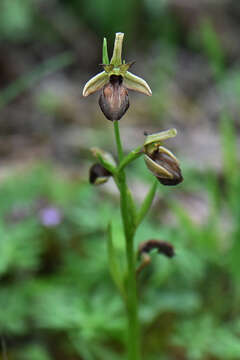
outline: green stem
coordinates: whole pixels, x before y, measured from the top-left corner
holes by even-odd
[[[129,211],[128,196],[129,191],[127,186],[125,173],[123,167],[117,174],[120,196],[121,214],[123,223],[126,245],[126,253],[128,269],[127,278],[127,287],[126,308],[128,320],[128,336],[127,340],[128,352],[128,360],[140,360],[140,334],[138,314],[138,301],[137,294],[136,271],[136,261],[134,249],[134,237],[135,229],[131,211]],[[120,162],[122,161],[124,156],[121,141],[119,129],[117,121],[114,121],[114,129],[117,148],[119,161]]]
[[[120,163],[118,169],[118,171],[120,171],[124,168],[130,163],[135,160],[139,157],[145,153],[142,150],[142,146],[139,146],[139,147],[134,150],[133,150],[125,157],[123,159]]]
[[[120,162],[122,161],[124,156],[122,146],[120,135],[119,127],[118,125],[118,121],[114,121],[114,129],[115,137],[117,148],[118,155],[119,161]]]

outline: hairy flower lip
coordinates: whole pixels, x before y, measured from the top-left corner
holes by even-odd
[[[122,83],[123,81],[122,76],[111,75],[110,80],[102,89],[99,99],[99,104],[102,111],[107,119],[112,121],[116,120],[120,120],[125,113],[129,107],[129,103],[128,92],[126,88]]]

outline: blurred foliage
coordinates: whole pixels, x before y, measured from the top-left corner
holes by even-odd
[[[114,220],[113,236],[119,259],[124,257],[124,244],[114,198],[79,181],[60,177],[50,166],[40,165],[26,174],[10,178],[1,185],[0,270],[1,275],[0,308],[0,329],[9,347],[9,357],[42,360],[54,358],[74,358],[78,355],[85,360],[120,358],[123,350],[125,321],[124,310],[108,271],[107,248],[105,229],[110,217]],[[140,312],[143,325],[143,347],[146,358],[157,360],[161,354],[167,359],[239,359],[240,350],[239,339],[239,307],[240,295],[238,261],[240,255],[239,240],[240,208],[238,199],[240,195],[240,178],[237,170],[236,139],[231,119],[224,114],[221,125],[224,172],[221,178],[208,170],[201,174],[191,170],[186,176],[197,192],[206,187],[209,193],[209,216],[203,225],[196,224],[185,210],[165,190],[162,201],[168,196],[170,207],[177,219],[176,225],[169,226],[157,223],[154,215],[142,226],[137,235],[138,243],[151,237],[170,240],[176,247],[176,256],[172,261],[153,253],[153,262],[139,277],[139,290],[141,306]],[[224,228],[224,217],[231,223]],[[189,191],[187,184],[181,191]],[[154,213],[158,207],[156,203]]]
[[[6,0],[2,0],[0,6],[1,6],[0,19],[0,31],[2,39],[6,38],[10,40],[21,40],[26,39],[26,36],[28,36],[29,32],[34,25],[33,22],[34,21],[33,2],[30,0],[14,0],[10,2]]]
[[[160,126],[175,120],[180,127],[189,126],[189,120],[194,121],[198,114],[194,109],[203,110],[204,119],[214,121],[215,131],[220,133],[222,154],[222,170],[217,171],[205,167],[203,171],[185,165],[184,184],[174,191],[159,186],[159,199],[136,235],[137,244],[152,237],[172,242],[176,248],[176,257],[170,260],[153,253],[152,264],[139,276],[140,311],[143,328],[143,351],[147,360],[240,360],[240,284],[239,277],[240,241],[240,181],[238,147],[240,79],[238,33],[240,13],[238,0],[191,2],[163,0],[120,1],[34,0],[0,0],[0,81],[4,86],[0,92],[0,108],[5,108],[23,93],[33,87],[43,77],[71,63],[76,59],[76,67],[72,66],[68,74],[69,82],[83,78],[97,60],[97,40],[105,36],[112,39],[115,31],[127,32],[126,52],[129,56],[138,51],[143,58],[143,70],[149,73],[154,92],[147,109],[136,109],[148,124]],[[71,179],[49,165],[40,164],[27,172],[11,176],[0,183],[0,334],[6,342],[8,359],[21,360],[79,359],[90,360],[111,360],[123,358],[125,323],[125,313],[108,270],[106,230],[109,218],[113,219],[114,248],[124,269],[124,247],[121,224],[118,219],[117,199],[105,190],[93,189],[81,179]],[[23,117],[31,116],[44,108],[51,118],[72,119],[72,98],[64,98],[62,94],[69,94],[69,84],[59,83],[63,93],[58,94],[59,82],[52,88],[44,87],[34,94],[38,108],[27,107]],[[208,215],[201,223],[195,221],[178,196],[198,196],[203,193],[207,197]],[[91,119],[87,119],[88,130],[84,132],[87,144],[91,138],[91,145],[98,141],[109,145],[108,131],[92,129]],[[150,176],[139,161],[130,170],[130,180],[150,185]],[[14,121],[18,132],[21,113],[15,102],[15,113],[8,117],[9,122]],[[63,127],[64,120],[54,123],[53,138],[66,138],[56,131],[57,126]],[[1,126],[1,140],[8,139]],[[21,161],[21,153],[17,142],[16,149]],[[38,133],[42,123],[35,121]],[[82,112],[85,119],[86,113],[78,109],[78,120]],[[170,224],[165,219],[171,214]],[[41,111],[41,120],[46,119]]]

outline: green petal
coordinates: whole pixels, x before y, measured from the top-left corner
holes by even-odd
[[[109,64],[108,50],[107,47],[107,40],[104,36],[103,43],[102,58],[103,64]]]
[[[150,96],[152,95],[152,92],[149,86],[146,81],[139,77],[127,71],[124,77],[124,83],[127,88],[131,90],[137,91],[139,92],[147,95]]]
[[[100,73],[91,78],[85,85],[83,91],[83,96],[85,97],[97,91],[103,87],[108,81],[108,76],[105,71],[104,71]]]

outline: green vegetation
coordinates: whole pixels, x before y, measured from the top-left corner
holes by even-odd
[[[109,195],[93,190],[91,186],[78,180],[62,179],[49,166],[39,165],[26,174],[10,178],[1,185],[0,193],[1,197],[0,209],[1,213],[0,262],[1,283],[0,300],[0,329],[7,342],[16,339],[9,350],[9,358],[42,360],[55,358],[60,351],[64,358],[78,355],[86,359],[120,359],[123,348],[125,322],[123,305],[114,294],[115,290],[108,271],[105,226],[110,216],[113,221],[115,248],[120,260],[124,261],[124,244],[114,198]],[[208,189],[209,216],[202,226],[195,224],[180,205],[172,205],[177,219],[176,225],[172,226],[157,223],[153,215],[137,234],[137,242],[153,237],[170,240],[176,248],[176,257],[171,261],[156,254],[151,265],[141,274],[140,313],[144,329],[143,343],[146,357],[150,359],[158,359],[160,353],[164,359],[174,359],[180,354],[185,354],[186,359],[204,359],[212,356],[218,359],[238,359],[240,351],[239,338],[240,324],[238,314],[240,296],[238,262],[240,249],[238,239],[240,219],[240,211],[238,199],[240,195],[240,179],[233,162],[232,148],[236,146],[233,127],[230,120],[224,115],[221,128],[223,145],[224,173],[221,179],[208,170],[200,174],[192,170],[185,174],[192,186],[192,195]],[[52,208],[60,214],[57,222],[49,224],[43,217]],[[154,213],[161,211],[161,204],[155,204]],[[137,171],[142,172],[140,158]],[[187,185],[181,191],[190,191]],[[226,217],[229,223],[223,223]]]
[[[90,162],[89,147],[96,145],[114,151],[109,129],[90,101],[84,102],[81,97],[84,82],[100,70],[95,67],[100,61],[100,41],[106,35],[112,44],[114,32],[121,31],[126,33],[126,61],[137,60],[132,70],[148,81],[153,92],[152,98],[132,97],[130,104],[137,103],[129,109],[130,122],[121,121],[128,151],[135,147],[127,144],[145,131],[154,132],[175,126],[179,134],[176,152],[183,168],[184,182],[177,189],[157,186],[157,195],[151,211],[136,233],[136,246],[149,239],[160,239],[174,244],[176,255],[172,260],[153,252],[151,263],[138,275],[140,320],[142,327],[142,348],[144,360],[240,360],[240,180],[238,144],[240,104],[239,29],[240,15],[238,1],[210,2],[158,0],[124,1],[50,0],[0,0],[0,277],[0,360],[31,360],[124,360],[126,318],[124,306],[119,298],[115,296],[116,287],[111,276],[118,282],[115,259],[118,258],[117,271],[126,269],[125,248],[117,196],[111,183],[97,190],[87,183],[87,172]],[[152,184],[153,176],[147,172],[143,159],[139,158],[129,168],[130,185],[137,198],[137,208]],[[211,150],[211,136],[204,138],[210,130],[221,143],[220,163],[215,167],[207,165]],[[201,137],[199,155],[186,160],[186,149],[197,134]],[[106,232],[111,218],[113,238],[108,241]],[[145,214],[144,208],[138,219],[139,223]],[[24,159],[31,160],[29,167]]]

